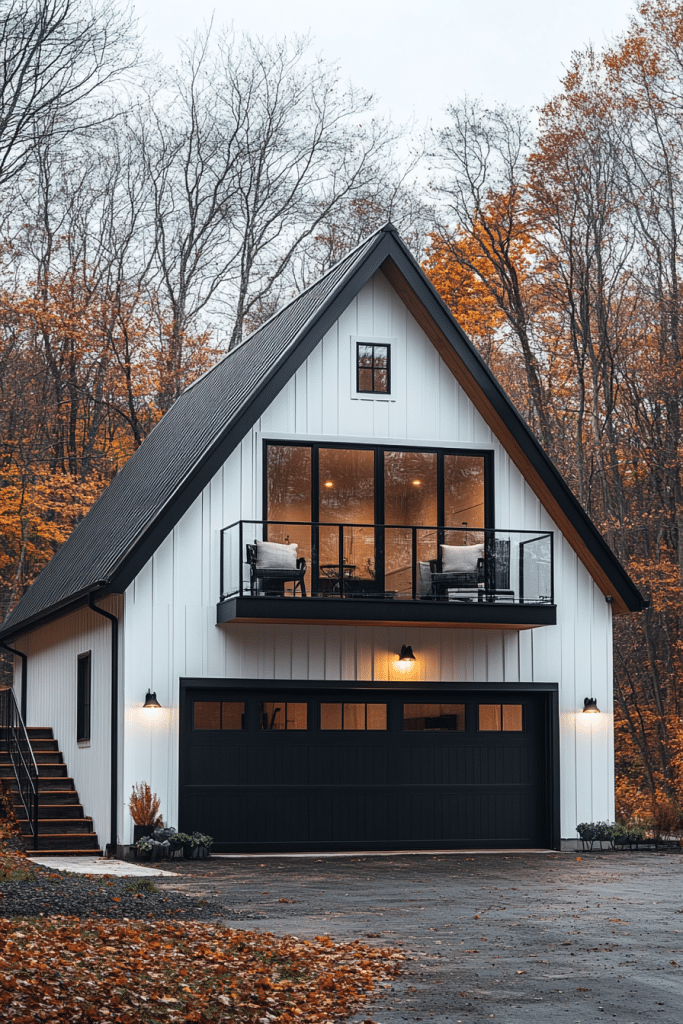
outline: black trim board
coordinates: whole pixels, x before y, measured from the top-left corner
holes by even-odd
[[[555,605],[538,605],[482,603],[460,604],[453,602],[324,598],[264,597],[232,597],[217,604],[217,624],[266,621],[275,622],[341,623],[360,625],[377,624],[482,628],[506,628],[520,629],[557,624],[557,610]]]
[[[338,680],[241,678],[233,677],[181,677],[179,683],[181,692],[190,689],[229,689],[260,692],[288,690],[294,691],[323,690],[332,692],[352,690],[368,691],[403,690],[413,691],[417,694],[426,691],[442,692],[455,687],[474,692],[486,692],[512,694],[519,692],[540,692],[559,693],[559,684],[555,682],[522,682],[516,681],[474,682],[467,680],[425,681],[395,680]]]

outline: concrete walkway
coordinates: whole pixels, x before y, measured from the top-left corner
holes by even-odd
[[[165,876],[174,877],[175,872],[124,861],[99,857],[53,857],[31,856],[31,861],[39,864],[54,871],[61,870],[79,874],[108,875],[125,877],[154,876]]]
[[[222,905],[239,912],[246,927],[308,937],[320,934],[401,948],[407,958],[403,975],[351,1020],[391,1024],[408,1021],[459,1024],[493,1019],[510,1024],[589,1024],[608,1018],[623,1024],[651,1021],[678,1024],[683,1020],[683,856],[676,853],[627,852],[583,854],[546,852],[542,856],[505,853],[478,857],[469,853],[387,857],[215,858],[204,862],[180,861],[176,866],[180,878],[159,883],[162,888],[177,888],[212,901],[218,914]]]

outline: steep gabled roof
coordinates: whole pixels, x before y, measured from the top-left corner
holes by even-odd
[[[535,438],[391,225],[387,225],[371,236],[187,389],[167,412],[25,594],[0,630],[0,639],[7,640],[63,610],[84,602],[89,593],[123,592],[231,452],[366,283],[380,268],[418,321],[598,583],[619,612],[641,610],[643,598]]]

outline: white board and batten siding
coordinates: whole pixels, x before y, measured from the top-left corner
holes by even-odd
[[[109,805],[110,782],[111,664],[111,622],[85,606],[21,637],[16,644],[28,655],[27,725],[52,728],[70,775],[73,779],[86,815],[91,817],[102,848],[109,842],[110,828]],[[91,652],[91,739],[84,742],[77,742],[77,671],[78,655]],[[105,610],[120,617],[123,610],[123,596],[114,595],[97,603]],[[119,634],[119,662],[121,666],[122,638]],[[19,678],[21,671],[20,662],[15,669],[15,678]]]
[[[612,627],[610,606],[495,437],[382,274],[377,274],[363,289],[210,482],[126,592],[124,619],[125,681],[125,739],[120,839],[130,842],[133,827],[125,805],[133,784],[145,780],[160,795],[165,821],[177,826],[178,772],[178,706],[180,677],[217,677],[255,679],[391,680],[393,663],[402,643],[411,643],[418,659],[412,677],[435,682],[559,682],[560,693],[562,837],[574,837],[577,821],[613,818],[612,673]],[[216,625],[216,605],[219,598],[220,530],[237,520],[262,517],[263,439],[289,439],[472,448],[495,451],[495,521],[498,529],[555,530],[555,587],[559,624],[521,631],[322,625]],[[352,346],[358,338],[392,339],[392,400],[354,398]],[[148,688],[155,690],[164,710],[152,713],[141,708]],[[599,716],[581,715],[584,697],[595,696],[603,713]]]

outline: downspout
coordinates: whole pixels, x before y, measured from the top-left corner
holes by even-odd
[[[22,685],[20,711],[23,722],[26,724],[27,708],[27,655],[3,642],[0,642],[0,647],[20,657],[22,661]]]
[[[118,815],[118,679],[118,631],[119,623],[117,617],[97,606],[91,592],[88,596],[89,607],[95,612],[111,620],[111,707],[110,759],[111,769],[110,794],[110,840],[106,851],[108,856],[115,856],[118,839],[117,821]]]

